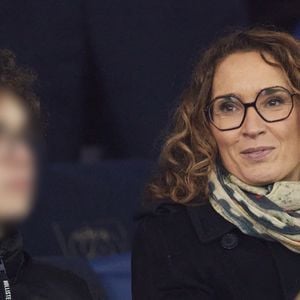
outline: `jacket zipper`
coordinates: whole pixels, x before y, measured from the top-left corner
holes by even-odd
[[[2,284],[1,291],[2,295],[2,299],[7,300],[12,300],[11,290],[10,285],[6,271],[3,259],[0,255],[0,279]]]

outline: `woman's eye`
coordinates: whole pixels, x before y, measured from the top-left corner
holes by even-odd
[[[272,98],[274,99],[269,99],[267,103],[268,106],[277,106],[283,104],[284,101],[280,98]]]
[[[219,110],[221,112],[231,112],[236,111],[237,107],[232,103],[224,103],[220,105]]]

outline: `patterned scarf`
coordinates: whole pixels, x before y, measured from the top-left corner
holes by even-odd
[[[216,212],[235,225],[245,234],[261,238],[272,241],[278,241],[286,247],[295,252],[300,253],[300,181],[279,181],[266,186],[252,186],[243,182],[225,169],[221,163],[217,163],[215,169],[210,172],[208,185],[209,189],[209,201]]]

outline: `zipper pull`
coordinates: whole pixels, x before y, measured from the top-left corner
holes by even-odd
[[[4,262],[2,257],[0,257],[0,279],[2,282],[2,291],[3,299],[6,300],[12,300],[11,291],[11,290],[8,278],[5,267]]]

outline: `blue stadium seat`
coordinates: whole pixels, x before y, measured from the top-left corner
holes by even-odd
[[[144,187],[153,166],[153,162],[142,160],[122,160],[120,161],[106,161],[95,164],[56,164],[48,166],[42,173],[42,180],[36,209],[30,220],[25,224],[23,229],[27,248],[34,256],[57,256],[62,255],[67,257],[74,256],[84,257],[89,259],[99,256],[106,256],[125,252],[130,250],[131,239],[134,228],[133,215],[141,200]]]
[[[103,257],[96,258],[90,261],[90,265],[96,273],[98,277],[102,287],[108,299],[115,300],[131,300],[131,253],[124,253],[123,254],[115,255],[108,257],[103,258]]]
[[[60,267],[74,271],[87,280],[94,295],[101,295],[101,299],[116,300],[124,300],[131,299],[130,290],[130,251],[131,239],[134,229],[133,215],[140,203],[144,186],[150,175],[153,165],[152,161],[140,160],[106,161],[95,164],[82,164],[62,163],[49,165],[43,170],[37,207],[32,217],[23,227],[25,246],[29,253]]]

